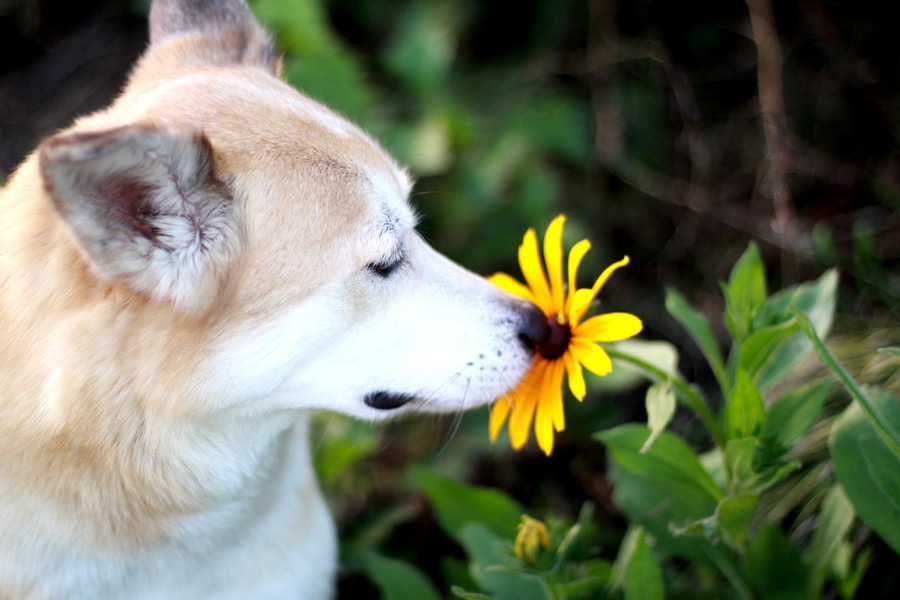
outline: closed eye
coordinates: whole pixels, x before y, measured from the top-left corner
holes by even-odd
[[[399,268],[404,263],[404,256],[402,252],[398,252],[386,260],[371,263],[365,268],[379,278],[387,278]]]

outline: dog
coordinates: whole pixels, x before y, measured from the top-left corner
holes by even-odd
[[[372,421],[410,412],[454,412],[484,405],[515,387],[529,369],[547,321],[537,308],[513,297],[441,256],[416,235],[408,174],[359,128],[280,81],[272,42],[242,0],[155,0],[150,13],[150,43],[115,103],[42,142],[13,174],[0,201],[0,599],[320,599],[334,595],[336,531],[312,470],[307,434],[310,411],[322,409]]]

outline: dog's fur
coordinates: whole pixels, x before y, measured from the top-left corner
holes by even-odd
[[[411,184],[404,172],[359,129],[280,82],[270,41],[241,0],[161,0],[151,11],[151,43],[117,102],[46,141],[14,173],[0,203],[0,599],[200,598],[325,598],[331,594],[336,561],[334,527],[312,474],[307,439],[308,409],[326,409],[371,420],[409,411],[458,411],[486,403],[513,387],[529,368],[543,319],[527,306],[440,256],[417,237],[407,199]]]

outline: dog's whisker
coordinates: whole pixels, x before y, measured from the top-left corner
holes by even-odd
[[[446,449],[450,446],[450,443],[455,437],[458,432],[462,422],[468,396],[468,392],[471,382],[471,377],[466,382],[466,386],[463,393],[463,398],[461,404],[462,408],[456,412],[451,428],[448,432],[445,440],[441,447],[436,454],[436,456],[441,456]]]

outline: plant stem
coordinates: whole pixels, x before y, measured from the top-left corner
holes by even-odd
[[[633,355],[614,348],[606,347],[605,349],[612,358],[616,358],[628,363],[646,372],[650,379],[661,382],[671,382],[675,389],[677,396],[703,421],[717,445],[724,447],[724,434],[721,427],[709,408],[700,392],[676,375],[671,374]]]
[[[900,441],[896,432],[888,424],[888,419],[873,402],[851,375],[846,371],[837,359],[833,356],[816,331],[814,326],[807,316],[795,308],[793,313],[799,324],[801,329],[809,338],[824,364],[830,369],[858,403],[867,416],[875,431],[897,458],[900,459]]]

